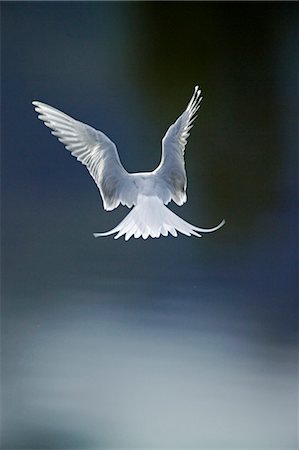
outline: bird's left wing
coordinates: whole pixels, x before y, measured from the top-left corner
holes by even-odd
[[[121,163],[115,144],[103,133],[85,124],[74,119],[62,112],[48,105],[35,100],[33,103],[38,114],[38,118],[42,120],[46,126],[53,130],[52,134],[56,136],[65,146],[83,165],[85,165],[96,183],[102,196],[104,209],[109,210],[115,209],[121,203],[131,208],[136,203],[137,197],[137,189],[131,176],[124,168]]]
[[[168,193],[163,200],[167,203],[172,200],[180,206],[186,202],[186,194],[187,180],[185,168],[184,154],[190,130],[193,125],[193,121],[197,118],[196,113],[199,109],[201,100],[202,100],[201,91],[198,86],[196,86],[192,97],[186,109],[176,121],[176,122],[169,127],[162,141],[162,155],[160,164],[154,172],[161,178],[161,183],[166,184]]]

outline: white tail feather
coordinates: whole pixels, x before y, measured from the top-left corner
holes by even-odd
[[[148,237],[157,238],[161,235],[165,236],[169,233],[177,238],[177,231],[188,236],[194,235],[201,238],[200,232],[206,233],[216,231],[225,224],[224,219],[220,224],[215,227],[207,229],[197,227],[187,222],[168,209],[159,198],[152,196],[139,196],[137,204],[121,222],[116,227],[109,231],[102,233],[94,233],[94,237],[106,236],[117,233],[114,237],[116,239],[124,235],[126,241],[132,237],[137,238],[141,237],[146,240]]]

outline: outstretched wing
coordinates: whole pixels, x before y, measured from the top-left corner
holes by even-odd
[[[193,121],[197,118],[196,113],[199,109],[201,100],[202,100],[201,91],[198,86],[196,86],[192,97],[186,109],[181,116],[177,119],[175,123],[170,126],[165,135],[162,141],[162,156],[160,164],[156,170],[156,174],[161,177],[161,182],[166,183],[168,190],[168,195],[164,200],[165,204],[172,200],[180,206],[186,202],[187,198],[186,194],[187,180],[185,168],[184,154],[190,130],[193,125]]]
[[[91,127],[72,118],[58,110],[46,104],[36,101],[32,101],[38,114],[38,118],[42,120],[46,126],[53,130],[51,133],[57,137],[65,146],[80,162],[86,166],[97,185],[103,200],[104,209],[109,210],[113,210],[121,203],[131,208],[136,203],[137,197],[137,189],[130,175],[122,166],[115,144],[103,133]]]

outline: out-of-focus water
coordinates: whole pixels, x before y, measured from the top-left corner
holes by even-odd
[[[298,4],[169,2],[2,2],[2,356],[2,450],[145,448],[297,449],[297,253],[297,197],[296,137],[298,108],[296,33]],[[111,229],[128,211],[124,209],[104,213],[96,187],[84,168],[74,160],[36,118],[30,101],[42,100],[102,130],[117,143],[123,164],[129,171],[152,170],[159,162],[161,137],[185,107],[196,83],[202,85],[204,100],[186,150],[188,181],[188,203],[182,208],[170,207],[188,221],[204,227],[213,226],[225,217],[227,224],[218,232],[199,239],[182,237],[174,239],[116,241],[111,238],[93,239],[92,232]]]
[[[6,430],[17,448],[96,448],[109,446],[122,447],[221,447],[227,442],[230,448],[261,447],[292,446],[295,441],[296,413],[295,350],[287,342],[266,340],[267,327],[247,314],[243,316],[213,303],[219,296],[224,302],[233,294],[222,289],[196,289],[196,302],[193,294],[177,292],[161,297],[158,292],[143,297],[144,307],[140,306],[136,293],[130,291],[130,287],[122,284],[123,294],[115,294],[112,289],[103,289],[99,292],[59,292],[45,299],[50,306],[23,315],[14,321],[15,335],[9,338],[9,351],[15,356],[9,358],[10,377],[6,382],[7,416],[11,418]],[[246,295],[240,293],[236,301],[247,302]]]

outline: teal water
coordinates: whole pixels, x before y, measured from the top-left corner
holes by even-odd
[[[296,24],[297,4],[163,2],[2,2],[2,371],[3,449],[35,450],[121,448],[274,449],[296,448],[297,430],[297,188],[296,133],[298,109],[296,82]],[[199,240],[186,237],[127,242],[93,238],[92,233],[111,229],[126,215],[126,208],[104,213],[96,187],[84,168],[73,159],[36,118],[30,101],[42,100],[104,131],[117,143],[121,158],[128,171],[151,170],[159,163],[161,137],[185,107],[196,83],[201,85],[205,99],[187,145],[188,203],[182,208],[170,207],[185,219],[201,227],[213,226],[225,217],[226,227]]]

